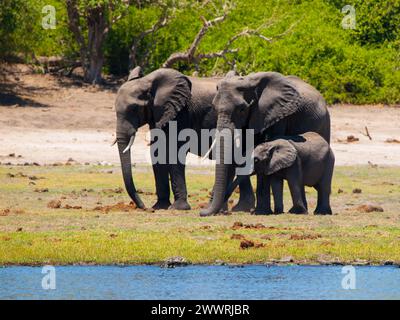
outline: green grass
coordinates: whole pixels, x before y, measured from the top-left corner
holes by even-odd
[[[400,198],[400,168],[340,167],[336,169],[333,183],[332,206],[335,214],[331,216],[297,216],[286,214],[275,216],[253,216],[246,213],[199,218],[199,204],[207,203],[213,180],[212,170],[203,168],[189,169],[187,176],[192,210],[187,212],[170,211],[112,210],[108,212],[93,209],[99,206],[112,205],[122,201],[127,204],[129,200],[125,192],[117,189],[122,186],[122,179],[118,167],[82,166],[0,166],[0,265],[17,264],[65,264],[84,263],[107,264],[136,264],[159,263],[172,256],[182,256],[192,263],[213,263],[220,261],[231,263],[262,263],[291,256],[296,263],[313,264],[325,261],[349,263],[365,260],[371,263],[380,264],[389,260],[400,264]],[[149,167],[140,167],[135,170],[135,180],[142,193],[143,200],[149,206],[155,201],[153,176]],[[241,240],[230,239],[235,233],[264,246],[257,248],[240,249]],[[368,203],[381,206],[385,212],[359,212],[356,207]],[[247,224],[262,223],[266,228],[248,228],[232,229],[233,224],[238,221]],[[306,189],[311,212],[317,200],[315,190]],[[55,209],[46,207],[49,202],[57,199],[61,201],[61,208]],[[289,209],[290,197],[285,188],[285,208]],[[64,209],[65,205],[81,206],[81,209]],[[362,194],[352,194],[353,188],[361,188]],[[34,190],[48,188],[48,192],[40,193]],[[339,187],[344,192],[338,193]],[[234,194],[235,202],[238,195]]]

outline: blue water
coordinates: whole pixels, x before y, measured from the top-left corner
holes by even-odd
[[[375,267],[367,266],[355,267],[355,289],[342,289],[342,279],[347,275],[342,273],[342,266],[250,266],[240,267],[218,266],[190,266],[171,269],[167,269],[156,266],[131,266],[127,267],[109,266],[61,266],[55,267],[55,290],[43,290],[42,285],[42,278],[47,275],[42,273],[42,267],[10,267],[0,268],[0,299],[400,299],[400,268],[395,266]]]

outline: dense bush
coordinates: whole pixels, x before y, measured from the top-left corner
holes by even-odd
[[[257,28],[272,18],[275,22],[272,26],[261,30],[264,35],[272,38],[292,27],[291,31],[270,43],[256,37],[242,37],[232,45],[240,51],[235,54],[228,54],[228,60],[235,60],[238,71],[244,74],[259,71],[272,70],[287,74],[294,74],[308,81],[319,89],[330,103],[339,102],[360,103],[400,103],[400,0],[352,0],[356,13],[357,28],[353,31],[341,28],[343,16],[341,9],[349,1],[335,0],[252,0],[235,0],[236,6],[232,9],[224,22],[211,29],[200,44],[199,52],[213,52],[223,49],[228,40],[246,27]],[[41,7],[43,0],[4,0],[0,5],[0,55],[7,50],[32,51],[38,55],[66,54],[77,57],[77,48],[66,26],[66,14],[63,0],[45,1],[56,5],[58,22],[56,31],[40,29]],[[186,50],[201,26],[200,16],[215,17],[215,9],[221,1],[205,5],[193,0],[177,10],[168,25],[140,42],[138,50],[140,56],[150,47],[150,55],[144,70],[148,72],[159,67],[171,53]],[[129,51],[135,37],[157,21],[161,9],[148,1],[146,6],[130,8],[129,14],[115,25],[109,33],[104,47],[106,60],[104,71],[115,74],[127,74],[129,64]],[[224,73],[231,68],[223,58],[201,61],[198,74],[206,76]],[[174,66],[185,73],[190,74],[195,70],[193,65],[180,63]],[[30,15],[29,21],[19,24],[20,15]]]

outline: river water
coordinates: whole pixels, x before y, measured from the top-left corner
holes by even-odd
[[[0,268],[0,299],[400,299],[400,268],[396,266],[363,266],[355,267],[329,266],[265,266],[257,265],[240,267],[222,266],[190,266],[167,269],[156,266],[57,266],[53,269],[20,266]]]

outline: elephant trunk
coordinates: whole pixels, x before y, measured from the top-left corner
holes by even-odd
[[[130,197],[134,202],[138,208],[144,209],[145,206],[140,197],[135,187],[132,176],[131,159],[130,147],[129,145],[133,143],[135,137],[136,131],[133,127],[129,131],[130,136],[125,133],[120,133],[117,127],[117,142],[119,153],[123,178],[126,190]]]
[[[207,216],[215,214],[219,212],[222,208],[224,204],[225,194],[227,189],[228,177],[229,168],[230,164],[225,164],[226,160],[224,155],[229,155],[230,151],[231,152],[233,128],[229,125],[228,118],[223,116],[219,116],[217,127],[217,134],[219,145],[219,160],[217,156],[217,160],[215,174],[215,182],[213,190],[213,195],[211,203],[208,208],[201,211],[200,214],[202,216]],[[224,129],[230,129],[228,130],[223,133],[221,131]],[[227,135],[226,133],[231,133]]]

